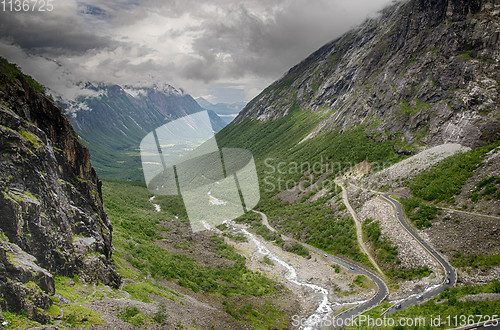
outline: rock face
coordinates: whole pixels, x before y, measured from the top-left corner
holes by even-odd
[[[296,104],[302,110],[324,116],[323,120],[305,139],[311,138],[326,130],[345,130],[362,124],[365,129],[365,134],[378,141],[396,140],[400,152],[410,153],[423,146],[432,146],[444,143],[457,143],[471,147],[499,138],[499,94],[500,24],[498,19],[500,6],[497,0],[411,0],[399,2],[384,10],[378,18],[372,19],[340,38],[324,46],[292,69],[282,78],[274,83],[248,104],[236,119],[236,124],[248,118],[264,121],[273,120],[287,115]]]
[[[32,316],[28,311],[30,304],[43,309],[50,305],[50,299],[45,295],[54,293],[54,274],[71,276],[77,274],[84,280],[93,281],[97,280],[113,286],[120,285],[120,278],[110,263],[112,248],[112,226],[102,206],[101,183],[91,165],[89,152],[79,139],[59,107],[43,94],[43,88],[30,77],[24,75],[14,66],[1,59],[0,68],[0,299],[1,308],[18,312],[24,307],[29,316],[41,322],[46,321],[35,309]],[[32,282],[32,286],[25,285]]]

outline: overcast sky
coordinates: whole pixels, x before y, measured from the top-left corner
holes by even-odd
[[[250,0],[246,1],[222,0],[130,0],[99,1],[52,0],[54,10],[50,12],[0,12],[0,55],[15,63],[49,88],[57,95],[70,99],[86,92],[80,86],[87,81],[146,87],[156,84],[168,83],[196,97],[202,96],[212,102],[229,102],[248,101],[293,66],[324,44],[336,38],[392,2],[392,0]]]

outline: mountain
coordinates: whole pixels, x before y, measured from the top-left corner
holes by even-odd
[[[224,236],[214,231],[192,232],[181,196],[154,196],[139,182],[100,181],[91,165],[89,152],[79,139],[62,110],[51,98],[45,96],[44,87],[1,58],[0,68],[0,327],[23,329],[47,326],[57,328],[155,329],[194,328],[213,329],[286,328],[291,317],[301,311],[303,305],[292,291],[246,262],[254,254],[248,249],[236,249],[233,242],[248,243],[242,232],[226,228]],[[153,105],[168,101],[164,92],[147,91]],[[172,116],[189,113],[180,101],[195,102],[187,97],[176,101],[178,113],[172,112]],[[110,119],[122,119],[124,124],[132,116],[110,117]],[[131,100],[126,94],[121,100]],[[160,116],[148,108],[150,114]],[[225,240],[225,234],[233,240]]]
[[[282,148],[288,148],[328,132],[342,133],[358,128],[369,138],[378,142],[391,141],[397,153],[410,154],[425,147],[454,142],[474,148],[499,138],[500,119],[498,110],[500,73],[498,69],[499,49],[498,2],[491,0],[476,1],[456,0],[439,1],[421,0],[400,1],[381,12],[380,16],[369,20],[340,38],[325,45],[295,66],[250,102],[221,136],[230,135],[232,139],[241,132],[243,136],[252,126],[280,121],[284,124],[299,117],[303,126],[293,144],[285,144]],[[272,132],[265,132],[258,137],[271,140]]]
[[[499,291],[500,251],[498,232],[500,189],[500,113],[499,109],[500,5],[495,0],[409,0],[395,2],[374,18],[317,50],[250,101],[233,122],[216,135],[219,146],[251,149],[255,157],[261,192],[258,210],[267,215],[269,224],[279,232],[329,253],[346,257],[372,268],[392,284],[387,301],[404,301],[388,312],[398,316],[440,314],[457,315],[472,307],[484,314],[488,306],[479,302],[479,292],[495,293]],[[449,271],[436,263],[435,254],[424,250],[423,241],[448,261],[458,274],[458,285],[448,292],[458,292],[469,285],[477,290],[460,305],[456,305],[457,295],[430,293],[428,288],[445,283],[455,285]],[[397,195],[403,207],[395,208],[387,197]],[[408,222],[418,232],[414,237],[405,228]],[[492,297],[492,304],[498,307],[499,299]],[[437,300],[444,303],[436,309]]]
[[[0,307],[5,310],[18,313],[25,312],[30,319],[43,323],[49,322],[50,318],[46,311],[53,303],[49,296],[55,293],[55,275],[76,276],[87,282],[100,282],[116,287],[120,285],[120,277],[111,265],[112,243],[112,225],[104,210],[101,192],[101,183],[91,165],[89,151],[80,141],[60,108],[44,94],[43,88],[30,77],[21,73],[17,67],[1,58],[0,69],[0,144],[2,156],[0,160]]]
[[[123,87],[116,85],[107,86],[87,84],[86,88],[94,92],[93,96],[80,97],[73,102],[61,104],[66,110],[69,119],[80,137],[90,149],[93,164],[98,174],[103,177],[124,180],[143,181],[139,151],[140,141],[151,131],[169,121],[203,110],[190,95],[184,93],[169,85],[163,87],[143,88]],[[212,120],[212,126],[217,132],[227,124],[213,112],[209,110],[209,115]]]
[[[232,104],[224,103],[219,103],[215,104],[211,103],[202,97],[200,97],[195,100],[202,108],[213,111],[221,117],[229,124],[245,106],[246,104],[245,102],[231,103]]]

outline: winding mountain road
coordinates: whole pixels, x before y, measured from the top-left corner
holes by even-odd
[[[418,296],[411,296],[398,304],[394,305],[385,312],[389,315],[397,311],[418,303],[420,302],[434,297],[440,293],[446,288],[452,288],[456,283],[457,279],[457,275],[456,271],[447,260],[446,260],[435,250],[416,233],[404,214],[402,206],[399,202],[390,196],[397,194],[386,193],[382,193],[381,196],[390,203],[392,204],[396,211],[398,221],[408,232],[442,267],[445,273],[445,277],[442,283],[435,288],[424,293]]]
[[[352,217],[356,227],[357,237],[358,243],[360,247],[363,252],[368,258],[371,263],[375,268],[378,272],[380,274],[385,277],[385,275],[375,260],[366,246],[363,240],[362,224],[353,208],[350,203],[348,198],[347,191],[342,183],[338,181],[335,181],[336,184],[342,188],[342,194],[343,202]]]
[[[413,295],[393,305],[383,313],[389,315],[407,307],[414,305],[434,297],[446,289],[454,286],[457,281],[457,275],[456,271],[447,260],[443,258],[440,254],[418,235],[404,214],[402,205],[396,200],[391,197],[396,194],[377,192],[394,207],[398,221],[417,242],[440,264],[444,271],[445,275],[443,282],[435,287],[425,291],[419,295]],[[347,268],[349,272],[366,276],[375,282],[378,288],[377,293],[369,300],[359,305],[345,311],[341,313],[334,318],[335,325],[340,326],[348,325],[355,317],[377,306],[388,296],[389,292],[386,283],[379,275],[362,265],[343,257],[332,255],[310,245],[296,240],[281,233],[282,239],[298,243],[310,250],[318,253],[337,264]],[[267,227],[271,232],[278,233],[278,231],[269,224],[266,214],[255,210],[253,211],[261,215],[263,225]],[[347,192],[342,185],[343,193]],[[345,193],[344,203],[348,196]]]
[[[308,244],[298,241],[283,234],[280,235],[284,240],[296,242],[310,250],[317,252],[335,263],[347,268],[350,273],[358,274],[366,276],[375,282],[378,288],[377,293],[369,300],[345,311],[336,316],[334,321],[336,325],[341,326],[348,324],[352,321],[352,319],[360,314],[377,306],[386,298],[389,292],[387,285],[379,275],[367,269],[362,265],[353,261],[333,255],[327,253]],[[253,211],[261,215],[263,224],[271,231],[275,233],[278,233],[276,229],[271,226],[268,221],[267,215],[259,211]]]

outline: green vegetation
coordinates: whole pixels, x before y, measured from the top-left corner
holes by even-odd
[[[293,243],[290,245],[283,244],[284,250],[285,250],[307,258],[311,258],[309,251],[309,250],[302,245],[298,243]]]
[[[474,53],[474,50],[470,50],[468,51],[467,51],[459,55],[461,58],[469,60],[475,58],[473,57]]]
[[[123,290],[129,293],[133,299],[148,303],[152,302],[151,296],[163,297],[175,301],[179,301],[173,296],[177,294],[161,286],[151,282],[139,282],[137,283],[132,283],[126,284],[123,288]]]
[[[101,300],[108,296],[114,297],[116,294],[112,289],[101,284],[96,285],[81,283],[77,276],[70,278],[62,276],[55,276],[55,286],[56,294],[69,301],[68,303],[62,303],[58,297],[52,297],[53,303],[46,312],[53,317],[57,317],[61,315],[65,326],[70,327],[86,327],[95,324],[99,324],[103,323],[101,316],[84,305],[87,303],[97,299]]]
[[[401,200],[402,205],[404,206],[404,210],[409,219],[420,229],[432,226],[432,221],[438,213],[438,208],[434,206],[425,205],[419,198],[412,197],[410,198],[405,198]]]
[[[16,329],[27,329],[36,327],[42,325],[39,323],[28,319],[26,312],[24,310],[19,314],[17,314],[11,313],[7,311],[2,311],[2,314],[5,320],[9,322],[9,325],[5,328]]]
[[[54,280],[55,280],[55,286],[56,292],[64,298],[68,299],[74,302],[84,301],[85,297],[85,291],[80,286],[76,285],[69,285],[70,281],[76,284],[78,283],[67,277],[61,276],[56,276]]]
[[[263,260],[264,262],[265,263],[272,266],[273,264],[274,266],[274,262],[267,256],[264,256]]]
[[[474,321],[478,322],[479,318],[477,315],[496,315],[500,307],[500,301],[462,301],[459,299],[469,295],[484,293],[500,293],[500,282],[497,279],[490,284],[479,286],[473,286],[455,287],[451,289],[447,289],[435,298],[421,305],[412,306],[393,315],[396,317],[408,317],[425,316],[427,320],[427,324],[429,324],[429,318],[432,314],[434,316],[440,315],[443,320],[447,317],[453,318],[457,315],[474,316]],[[442,304],[436,302],[445,300]],[[461,326],[459,324],[455,326]]]
[[[420,267],[410,268],[402,267],[396,271],[395,270],[395,275],[399,278],[406,280],[409,280],[417,278],[422,278],[430,275],[433,272],[426,266],[422,267]]]
[[[273,305],[270,301],[267,301],[263,304],[257,307],[247,304],[238,305],[235,301],[234,303],[226,300],[223,304],[225,311],[235,319],[246,324],[251,325],[253,329],[282,329],[287,328],[288,323],[285,317]]]
[[[152,317],[150,317],[142,312],[138,307],[134,306],[128,306],[124,309],[122,313],[118,314],[117,316],[126,322],[130,323],[135,326],[139,328],[146,323],[155,322],[161,324],[165,322],[168,317],[165,306],[162,302]]]
[[[23,129],[21,131],[21,135],[26,141],[30,142],[35,149],[36,149],[42,145],[44,144],[38,139],[36,135]]]
[[[500,189],[497,187],[500,183],[500,177],[494,176],[484,178],[478,183],[473,191],[469,195],[472,201],[477,202],[481,198],[488,199],[486,200],[495,199],[500,200]]]
[[[126,322],[127,322],[137,327],[139,327],[145,323],[150,321],[150,318],[149,318],[142,313],[141,312],[138,307],[134,306],[129,306],[125,308],[125,310],[120,314],[117,316]]]
[[[367,262],[366,256],[362,253],[357,244],[356,233],[353,220],[349,217],[343,218],[336,218],[332,209],[327,203],[328,197],[323,197],[314,202],[306,203],[294,203],[282,202],[277,199],[264,200],[259,204],[261,209],[265,211],[272,226],[285,232],[290,236],[300,241],[311,245],[331,254],[340,254],[361,262]],[[299,244],[284,244],[279,234],[270,232],[267,228],[262,225],[260,215],[247,214],[237,221],[245,222],[256,228],[256,232],[266,239],[273,241],[278,245],[289,251],[308,257],[309,255],[306,248]]]
[[[60,306],[56,304],[52,304],[47,310],[47,312],[51,317],[55,318],[59,316],[61,312],[61,308]]]
[[[261,217],[259,214],[251,212],[253,213],[248,213],[234,220],[239,223],[245,223],[251,226],[256,234],[261,236],[265,239],[274,243],[282,248],[286,251],[294,253],[307,258],[311,258],[309,251],[299,243],[291,243],[285,244],[285,241],[282,239],[280,234],[275,232],[271,232],[267,227],[262,224]]]
[[[489,255],[477,254],[467,255],[460,253],[458,253],[453,256],[452,262],[454,266],[459,267],[471,267],[475,269],[479,268],[484,269],[489,269],[496,266],[500,265],[500,253]]]
[[[158,309],[153,316],[153,320],[156,322],[161,324],[165,322],[168,317],[168,315],[166,311],[166,308],[164,303],[160,303]]]
[[[395,163],[405,157],[395,154],[392,148],[394,143],[390,141],[378,143],[367,137],[364,133],[364,127],[352,128],[341,133],[337,131],[324,133],[298,144],[304,138],[309,134],[324,117],[320,115],[302,111],[295,102],[286,116],[273,120],[263,122],[256,120],[247,119],[237,125],[229,125],[216,135],[217,140],[220,147],[237,147],[251,150],[255,158],[260,180],[261,194],[267,198],[286,188],[282,186],[281,190],[276,183],[277,179],[288,180],[299,182],[304,173],[301,169],[302,165],[307,165],[311,166],[316,163],[324,164],[323,170],[333,171],[332,176],[349,167],[364,160],[389,164]],[[276,166],[281,162],[285,162],[285,173],[279,173]],[[266,177],[272,181],[274,186],[266,183]],[[299,170],[294,170],[293,165],[298,165]]]
[[[411,115],[425,109],[430,109],[430,104],[417,99],[418,100],[413,100],[410,102],[403,100],[400,105],[401,111],[406,114]]]
[[[367,288],[368,287],[366,283],[367,279],[366,276],[362,275],[358,275],[353,281],[353,283],[360,287],[365,288]]]
[[[400,263],[400,261],[397,257],[398,255],[397,248],[387,237],[383,237],[379,223],[368,218],[362,225],[362,229],[369,241],[372,243],[377,259],[381,261],[386,264],[393,263]]]
[[[3,67],[6,68],[7,72],[6,71],[7,76],[11,78],[12,79],[24,78],[24,79],[28,84],[31,88],[45,96],[45,87],[44,87],[33,79],[30,75],[23,74],[17,66],[17,65],[10,63],[5,59],[1,57],[0,56],[0,61]],[[0,86],[1,89],[5,89],[5,86]]]
[[[77,304],[70,304],[72,305],[65,306],[63,312],[63,316],[62,320],[64,321],[66,326],[71,327],[82,327],[88,326],[94,324],[99,324],[103,323],[101,316],[97,313],[84,306]]]
[[[494,143],[486,146],[476,148],[468,152],[456,154],[445,159],[433,167],[428,171],[422,173],[410,181],[408,185],[414,195],[428,201],[444,201],[450,203],[454,203],[454,196],[461,192],[461,187],[472,174],[475,169],[479,166],[486,153],[499,145],[498,141]]]
[[[373,246],[375,257],[381,264],[384,269],[386,274],[392,278],[396,279],[409,280],[416,278],[421,278],[430,275],[432,271],[427,267],[405,268],[407,267],[401,266],[400,267],[401,261],[398,257],[397,247],[386,237],[382,236],[381,228],[379,223],[368,218],[362,225],[362,229],[368,240]]]
[[[34,200],[39,202],[39,199],[30,192],[28,191],[24,191],[24,195],[25,195]]]
[[[340,273],[340,266],[336,264],[330,266],[334,269],[335,273]]]
[[[158,281],[174,281],[179,285],[193,291],[213,295],[214,299],[225,298],[228,302],[234,299],[239,301],[236,315],[240,315],[241,322],[248,322],[253,327],[257,326],[251,322],[263,322],[250,316],[256,314],[265,315],[266,324],[272,325],[277,323],[269,318],[255,297],[263,297],[273,295],[280,292],[279,285],[259,273],[248,270],[245,265],[245,258],[238,254],[232,246],[226,244],[222,238],[216,235],[206,236],[204,246],[207,252],[213,253],[213,258],[225,262],[212,265],[197,260],[195,255],[189,255],[197,239],[195,235],[192,240],[184,240],[182,234],[167,236],[173,229],[185,228],[186,232],[190,231],[186,213],[180,196],[165,196],[156,198],[154,202],[160,205],[162,212],[156,212],[149,199],[151,195],[146,188],[136,183],[123,183],[111,181],[104,181],[103,192],[106,210],[114,226],[113,241],[115,249],[114,258],[121,275],[132,280],[122,288],[134,299],[145,302],[151,302],[163,298],[177,301],[177,294],[156,283]],[[157,315],[147,316],[134,309],[124,311],[120,317],[136,326],[166,318],[164,311]],[[177,253],[166,249],[161,245],[165,237],[171,237],[176,241],[169,244],[187,253]],[[276,320],[284,316],[283,312],[275,309]],[[242,310],[240,304],[247,306]]]
[[[467,324],[460,324],[461,320],[469,321],[467,317],[471,316],[470,324],[477,322],[482,314],[484,322],[484,316],[490,316],[498,314],[500,307],[500,300],[486,301],[464,301],[465,296],[483,293],[500,293],[500,282],[496,280],[489,284],[477,286],[469,286],[455,287],[451,289],[446,289],[438,296],[422,304],[411,306],[386,317],[394,319],[394,325],[398,325],[398,320],[409,318],[423,318],[419,326],[407,327],[413,329],[455,328]],[[373,319],[379,318],[382,311],[391,306],[386,302],[369,311],[362,314],[366,316],[370,316]],[[347,327],[350,329],[374,329],[366,324],[358,324],[358,327]],[[435,319],[440,316],[442,324],[431,326],[431,318]],[[379,329],[403,329],[403,327],[376,327]],[[451,322],[448,327],[448,317]],[[458,323],[455,323],[456,316]]]
[[[367,137],[364,132],[365,127],[350,128],[341,133],[337,131],[327,132],[301,142],[328,113],[322,115],[309,113],[300,109],[297,103],[293,103],[286,116],[274,120],[262,121],[247,119],[237,125],[229,125],[216,135],[220,147],[235,147],[250,149],[255,157],[261,188],[261,200],[258,208],[268,215],[271,225],[296,239],[314,246],[332,254],[340,254],[363,263],[367,262],[367,258],[360,250],[357,243],[354,223],[351,218],[337,218],[326,197],[313,202],[307,202],[314,192],[302,196],[300,203],[286,203],[272,198],[279,192],[293,187],[302,181],[307,170],[316,164],[321,173],[314,173],[316,181],[322,173],[328,173],[326,182],[331,182],[338,173],[364,160],[382,163],[386,165],[394,163],[405,157],[393,152],[393,142],[389,141],[378,143]],[[260,219],[245,215],[258,234],[282,246],[281,238],[270,232],[260,224]],[[306,179],[305,186],[311,185]],[[278,168],[280,163],[286,165]]]
[[[106,182],[103,188],[103,192],[106,202],[106,210],[114,225],[114,244],[117,250],[128,251],[121,256],[144,276],[150,274],[156,279],[176,280],[178,284],[196,292],[201,290],[208,293],[217,293],[227,296],[241,295],[246,296],[261,296],[275,293],[274,283],[260,274],[248,270],[245,266],[245,259],[236,253],[232,247],[224,243],[222,239],[216,236],[212,236],[212,240],[217,246],[216,252],[222,257],[232,262],[232,266],[217,268],[199,265],[193,258],[187,255],[171,253],[154,243],[161,238],[160,233],[166,229],[158,224],[165,219],[165,214],[154,212],[152,204],[148,200],[150,194],[147,189],[138,185],[110,182]],[[165,197],[157,199],[163,210],[181,214],[185,222],[185,211],[180,209],[180,204],[171,201],[166,203],[172,207],[166,208],[161,204],[170,198]]]

